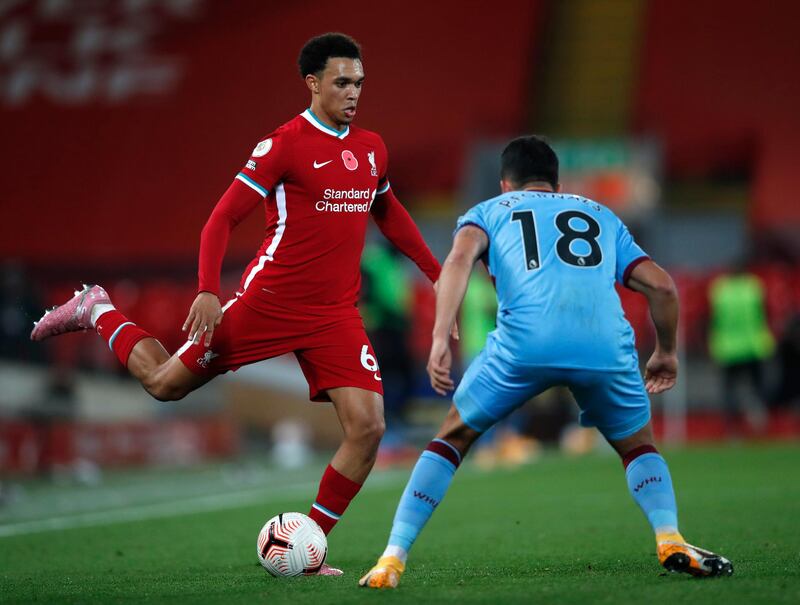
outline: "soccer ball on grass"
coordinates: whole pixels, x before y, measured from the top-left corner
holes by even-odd
[[[278,577],[288,577],[302,575],[312,575],[317,574],[325,561],[327,553],[327,540],[325,534],[316,522],[304,514],[293,512],[279,514],[267,521],[260,531],[257,542],[257,554],[260,564],[272,575]]]

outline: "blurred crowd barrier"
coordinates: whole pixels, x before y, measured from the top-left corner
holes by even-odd
[[[95,466],[112,467],[158,465],[192,465],[211,459],[226,458],[237,454],[239,445],[239,434],[235,425],[221,417],[107,423],[79,422],[46,418],[18,420],[0,419],[0,442],[2,449],[0,460],[0,471],[15,474],[66,474]]]

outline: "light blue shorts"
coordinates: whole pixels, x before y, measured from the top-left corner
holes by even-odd
[[[580,408],[579,424],[586,427],[596,427],[607,439],[616,440],[632,435],[646,425],[650,418],[650,404],[639,369],[624,371],[608,371],[522,366],[505,361],[495,353],[488,353],[485,348],[468,368],[454,395],[454,403],[463,421],[474,430],[483,432],[521,406],[527,401],[551,387],[564,385],[570,389]]]

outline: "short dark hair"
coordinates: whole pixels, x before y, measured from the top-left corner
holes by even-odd
[[[559,182],[559,161],[554,151],[544,138],[536,135],[531,135],[516,138],[508,144],[501,155],[501,179],[508,180],[517,185],[537,181],[546,182],[556,188]]]
[[[334,57],[357,59],[361,59],[361,49],[359,44],[351,37],[341,33],[331,32],[314,37],[307,41],[301,50],[298,59],[298,64],[301,75],[305,78],[309,74],[318,74],[325,69],[328,59]]]

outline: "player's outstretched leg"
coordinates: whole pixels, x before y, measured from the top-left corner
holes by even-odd
[[[198,376],[187,369],[176,356],[171,357],[156,339],[115,309],[106,291],[99,285],[84,285],[69,301],[46,312],[34,326],[30,339],[40,341],[60,334],[95,329],[122,363],[153,397],[163,402],[180,399],[210,379]]]
[[[645,514],[656,536],[658,558],[661,565],[671,572],[683,572],[699,577],[726,576],[733,574],[733,566],[729,560],[712,552],[688,544],[678,530],[677,509],[670,473],[666,462],[654,446],[650,423],[630,437],[609,441],[622,457],[630,494]]]
[[[462,458],[480,434],[464,424],[453,405],[435,440],[430,442],[421,455],[407,484],[397,508],[387,547],[378,561],[359,581],[359,586],[371,588],[396,588],[405,569],[408,554],[414,542],[446,493]]]

